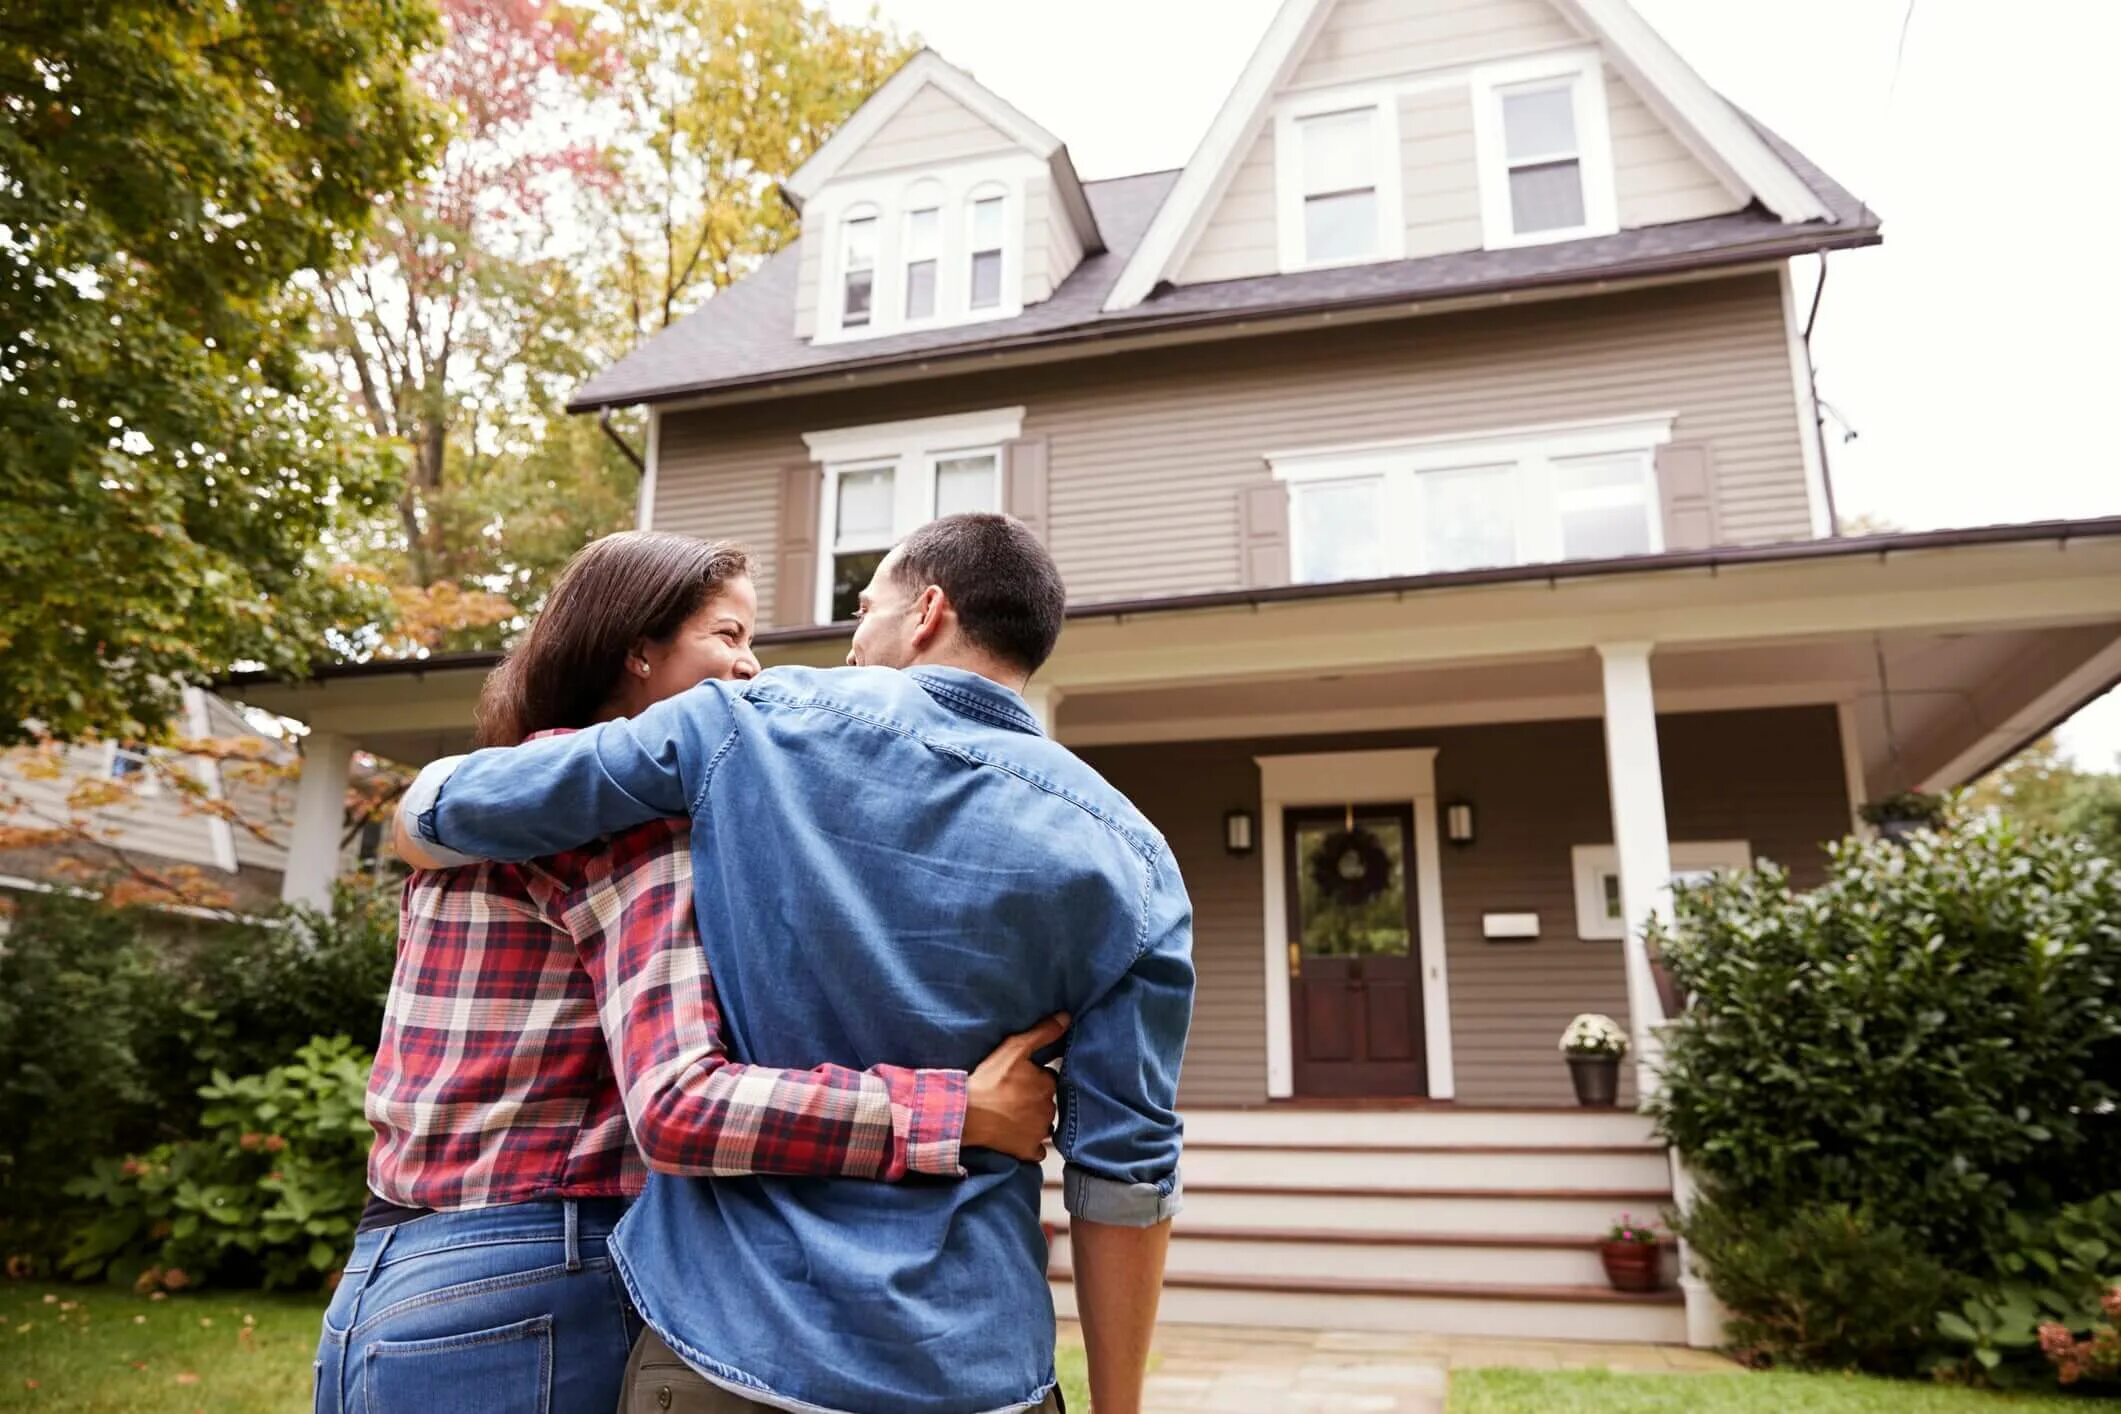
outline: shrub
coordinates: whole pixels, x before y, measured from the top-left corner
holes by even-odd
[[[1772,1221],[1721,1194],[1705,1191],[1677,1226],[1703,1265],[1713,1291],[1731,1310],[1730,1336],[1742,1356],[1804,1367],[1853,1368],[1903,1374],[1913,1370],[1917,1354],[1931,1339],[1930,1322],[1952,1288],[1950,1273],[1907,1231],[1839,1203],[1787,1207]]]
[[[371,1055],[343,1036],[314,1039],[289,1062],[258,1075],[233,1078],[219,1073],[199,1092],[205,1103],[200,1137],[157,1146],[136,1158],[97,1160],[91,1173],[70,1183],[68,1191],[95,1204],[100,1213],[79,1231],[63,1262],[73,1277],[140,1272],[147,1284],[186,1285],[208,1280],[279,1285],[315,1285],[343,1262],[366,1196],[365,1172],[371,1134],[362,1112]]]
[[[2121,1344],[2113,1334],[2113,1292],[2121,1282],[2121,1190],[2066,1208],[2042,1221],[2013,1213],[1998,1262],[2005,1275],[1937,1314],[1937,1330],[1952,1349],[1939,1372],[1963,1380],[2010,1385],[2053,1382],[2096,1382],[2121,1376]]]
[[[1694,1002],[1669,1031],[1659,1126],[1735,1211],[1753,1211],[1774,1223],[1803,1205],[1843,1204],[1979,1278],[1997,1275],[2010,1212],[2041,1213],[2098,1195],[2121,1169],[2114,1048],[2121,1039],[2121,872],[2077,844],[1988,817],[1905,843],[1847,841],[1834,850],[1828,883],[1800,897],[1772,867],[1680,892],[1677,927],[1653,940]]]

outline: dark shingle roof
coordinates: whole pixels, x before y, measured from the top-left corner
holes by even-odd
[[[1619,279],[1787,257],[1810,251],[1869,244],[1879,239],[1877,215],[1764,127],[1762,134],[1833,211],[1833,220],[1788,226],[1755,205],[1741,212],[1568,242],[1446,255],[1176,287],[1165,284],[1135,309],[1106,314],[1102,304],[1179,173],[1174,170],[1087,183],[1084,188],[1109,249],[1085,259],[1050,298],[1012,318],[849,342],[811,344],[793,332],[800,241],[582,385],[568,405],[578,411],[800,381],[823,375],[1074,343],[1090,344],[1122,334],[1326,310],[1443,299],[1599,279]]]

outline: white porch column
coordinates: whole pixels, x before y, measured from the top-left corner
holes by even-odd
[[[290,842],[283,876],[282,901],[328,908],[338,868],[353,745],[349,738],[325,731],[313,731],[303,740],[301,766]]]
[[[1044,732],[1049,736],[1057,740],[1057,713],[1065,694],[1064,689],[1054,686],[1032,682],[1023,691],[1022,696]]]
[[[1627,930],[1623,946],[1631,1038],[1637,1063],[1638,1095],[1646,1100],[1655,1090],[1656,1026],[1664,1020],[1650,967],[1643,931],[1654,918],[1669,918],[1672,868],[1650,666],[1650,642],[1599,644],[1603,664],[1604,714],[1614,835]]]

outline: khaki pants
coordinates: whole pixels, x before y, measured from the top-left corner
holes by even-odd
[[[709,1381],[686,1365],[652,1329],[646,1329],[635,1343],[628,1362],[619,1414],[752,1414],[753,1410],[776,1414],[775,1407],[753,1401]],[[1057,1386],[1038,1407],[1037,1414],[1066,1414]]]

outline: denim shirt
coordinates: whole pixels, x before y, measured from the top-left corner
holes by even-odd
[[[780,1066],[895,1064],[972,1069],[1005,1035],[1069,1010],[1058,1133],[1067,1210],[1081,1221],[1148,1227],[1177,1211],[1181,1125],[1174,1098],[1194,990],[1190,904],[1166,842],[1125,798],[1041,730],[1016,693],[966,671],[924,669],[774,669],[747,683],[706,683],[627,721],[428,767],[402,808],[422,838],[448,851],[504,860],[542,856],[658,816],[691,816],[699,926],[738,1060]],[[716,1381],[779,1408],[952,1414],[1033,1406],[1055,1381],[1038,1167],[968,1149],[964,1179],[892,1185],[773,1177],[702,1180],[656,1175],[619,1230],[614,1250],[637,1305],[673,1348]]]

